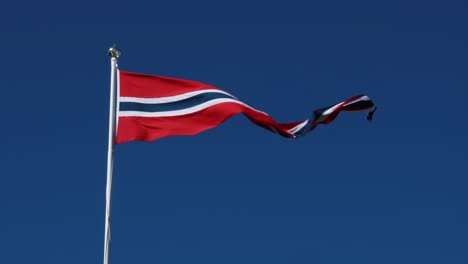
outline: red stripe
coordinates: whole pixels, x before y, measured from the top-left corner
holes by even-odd
[[[194,91],[209,89],[221,90],[210,85],[194,81],[151,75],[128,72],[120,70],[120,96],[125,97],[129,97],[152,98],[172,96]]]

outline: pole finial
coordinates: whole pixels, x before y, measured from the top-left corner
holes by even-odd
[[[116,45],[113,45],[113,46],[109,48],[108,55],[113,58],[119,58],[121,54],[120,48],[119,50]]]

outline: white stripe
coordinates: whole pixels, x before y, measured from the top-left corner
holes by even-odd
[[[230,94],[224,91],[213,89],[205,89],[207,90],[202,90],[190,92],[173,96],[164,97],[152,98],[129,97],[120,97],[120,102],[130,102],[148,104],[161,104],[179,101],[187,99],[203,93],[219,93],[227,95],[237,99],[237,98]]]
[[[298,131],[304,127],[309,121],[310,120],[307,120],[303,122],[290,129],[288,132],[292,134],[296,133]]]
[[[359,101],[363,101],[370,100],[369,97],[368,97],[364,95],[354,100],[343,105],[344,102],[339,103],[323,112],[322,115],[323,116],[328,115],[334,112],[335,109],[341,106],[341,104],[344,107],[351,104],[355,103]],[[323,119],[321,118],[320,120],[323,120],[324,118]]]
[[[369,101],[370,99],[369,97],[364,95],[365,96],[361,96],[361,97],[354,100],[344,105],[344,107],[351,104],[361,101]]]
[[[370,101],[370,98],[367,96],[365,95],[355,100],[344,105],[343,107],[345,107],[351,104],[361,101]],[[346,111],[359,112],[371,112],[375,110],[375,106],[373,106],[369,108],[366,108],[358,110],[348,110]]]
[[[267,115],[266,113],[260,111],[253,108],[248,105],[241,102],[237,100],[228,98],[222,98],[220,99],[214,99],[192,107],[179,110],[160,112],[153,112],[131,111],[120,111],[119,116],[122,117],[161,117],[178,116],[190,114],[203,110],[207,108],[218,104],[227,103],[235,103],[244,106],[253,110],[261,113]]]
[[[328,109],[322,113],[322,116],[331,114],[331,112],[332,114],[334,110],[342,105],[344,103],[340,103]]]
[[[339,107],[344,103],[342,102],[330,108],[323,112],[321,116],[316,120],[314,121],[316,122],[320,122],[326,119],[328,116],[329,115],[334,112],[335,109]]]

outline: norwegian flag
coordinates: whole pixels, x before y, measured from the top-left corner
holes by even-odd
[[[160,138],[179,135],[194,135],[217,126],[229,118],[237,114],[242,113],[255,124],[287,138],[295,138],[304,136],[320,124],[327,124],[333,121],[342,110],[351,112],[364,111],[368,113],[367,119],[371,120],[376,108],[373,102],[365,95],[359,95],[334,105],[316,110],[311,118],[303,121],[288,123],[278,123],[267,114],[252,107],[240,101],[232,95],[211,85],[193,81],[135,73],[123,71],[118,71],[119,81],[119,93],[117,109],[117,128],[116,143],[121,143],[138,140],[143,141],[152,141]]]

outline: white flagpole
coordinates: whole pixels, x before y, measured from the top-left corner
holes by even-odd
[[[104,246],[104,253],[103,264],[109,264],[110,247],[111,233],[110,234],[111,208],[111,197],[112,183],[113,161],[113,153],[115,141],[115,103],[116,79],[117,59],[121,53],[119,49],[114,46],[110,48],[108,53],[111,58],[111,70],[110,93],[110,100],[109,121],[108,144],[107,167],[106,199],[105,231]]]

